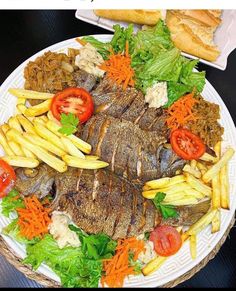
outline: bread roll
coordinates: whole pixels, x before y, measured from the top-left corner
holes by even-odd
[[[217,16],[214,15],[214,12],[212,12],[209,10],[178,10],[175,12],[188,16],[201,24],[212,27],[216,28],[221,22],[221,19]]]
[[[161,17],[162,19],[162,14],[160,10],[94,10],[94,12],[97,16],[109,19],[120,21],[124,21],[139,24],[143,24],[152,26],[156,24]]]
[[[213,34],[215,27],[208,27],[200,24],[195,20],[184,15],[183,14],[180,18],[180,14],[179,14],[174,11],[168,11],[166,17],[166,23],[171,33],[171,37],[176,47],[185,52],[209,61],[215,61],[220,53],[216,46],[214,45],[213,40]]]

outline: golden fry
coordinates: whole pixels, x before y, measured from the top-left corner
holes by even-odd
[[[33,125],[26,117],[21,114],[17,115],[17,118],[19,122],[23,128],[26,132],[33,133],[35,134],[36,132],[36,130],[35,130]]]
[[[221,187],[220,182],[219,173],[215,175],[212,180],[212,207],[216,208],[220,208],[220,200],[221,192],[220,194]]]
[[[151,260],[148,264],[143,267],[142,272],[144,276],[150,275],[152,273],[159,269],[168,258],[169,257],[163,257],[159,256]]]
[[[37,159],[31,158],[20,156],[6,156],[1,158],[9,164],[9,165],[17,167],[35,168],[36,167],[39,165],[39,161]]]
[[[63,135],[61,138],[62,144],[63,142],[65,149],[66,147],[66,151],[72,156],[74,156],[80,158],[85,159],[85,156],[67,137],[63,137]]]
[[[34,121],[34,127],[38,135],[39,135],[43,138],[49,141],[53,144],[61,149],[61,150],[66,151],[64,144],[62,142],[59,137],[49,130],[48,130],[44,124],[42,124],[39,122]]]
[[[19,122],[17,118],[16,117],[15,115],[14,117],[10,117],[8,121],[8,126],[9,124],[10,128],[15,129],[20,132],[24,132],[23,131]]]
[[[190,251],[192,259],[196,259],[197,253],[197,246],[196,235],[191,235],[190,238]]]
[[[215,164],[204,174],[202,178],[205,183],[207,183],[212,180],[212,178],[218,174],[221,169],[222,168],[227,164],[230,159],[231,159],[235,152],[234,149],[230,148],[222,155],[222,156],[220,160]]]
[[[28,117],[33,117],[41,115],[45,113],[50,109],[51,101],[49,98],[48,100],[44,101],[41,103],[37,105],[30,107],[25,110],[24,115]]]
[[[220,225],[221,221],[220,218],[221,218],[220,214],[220,210],[218,208],[217,211],[214,217],[213,216],[212,224],[212,228],[211,232],[214,233],[219,231],[220,229]]]
[[[1,128],[0,129],[0,145],[1,145],[3,149],[7,156],[8,154],[9,156],[14,155],[13,151],[12,151],[7,142],[7,139],[6,139],[4,134]]]
[[[207,153],[204,153],[199,159],[203,161],[215,163],[217,159],[217,158]]]
[[[99,157],[98,156],[90,155],[85,155],[85,158],[88,160],[99,160]]]
[[[197,204],[199,202],[197,198],[193,197],[184,197],[184,198],[176,200],[177,199],[173,200],[168,200],[166,203],[165,199],[162,203],[163,204],[170,204],[174,206],[181,206],[190,205]]]
[[[1,125],[1,126],[2,131],[5,135],[6,133],[10,128],[10,127],[7,123],[3,123],[5,124]]]
[[[35,145],[31,143],[16,130],[14,129],[12,129],[8,131],[7,134],[10,138],[14,140],[20,144],[24,147],[31,151],[41,160],[59,172],[65,172],[67,169],[67,167],[64,161],[62,161],[53,155],[49,153],[45,150],[40,147]]]
[[[17,98],[17,104],[25,104],[26,100],[25,98]]]
[[[61,157],[65,155],[67,153],[61,149],[53,144],[44,139],[37,135],[36,134],[24,133],[24,137],[33,144],[34,144],[41,147],[50,152],[56,155]]]
[[[193,188],[198,191],[202,193],[206,196],[210,196],[212,195],[212,191],[210,187],[204,184],[204,183],[197,179],[193,176],[188,173],[185,173],[187,183]]]
[[[20,98],[29,99],[38,99],[42,100],[51,99],[53,98],[54,94],[40,92],[36,91],[21,89],[13,88],[11,88],[7,91],[16,97]]]
[[[221,199],[220,203],[222,208],[226,209],[230,209],[230,203],[229,186],[228,169],[228,165],[226,164],[220,171],[220,184],[221,190],[220,188],[221,195]]]
[[[37,156],[31,151],[23,146],[22,145],[21,149],[23,152],[24,156],[31,158],[37,158]]]
[[[200,177],[201,179],[201,173],[195,166],[195,168],[191,166],[188,164],[186,164],[183,169],[183,171],[188,173],[199,179]]]
[[[76,147],[83,152],[87,154],[89,154],[91,151],[91,145],[74,135],[70,135],[66,137],[71,140]],[[47,128],[51,131],[56,135],[60,137],[64,136],[64,135],[57,131],[61,128],[61,126],[51,120],[49,120],[46,124]]]
[[[221,156],[221,141],[217,142],[218,143],[214,146],[214,150],[217,157],[215,162],[219,161],[219,160]]]
[[[179,175],[172,178],[167,177],[158,179],[156,180],[149,181],[145,183],[145,186],[149,187],[149,189],[155,189],[167,187],[184,182],[185,181],[185,177],[183,175]]]
[[[10,140],[12,141],[8,141],[8,144],[11,149],[16,156],[24,156],[24,154],[19,144],[18,144],[14,141]]]
[[[83,169],[98,169],[107,167],[109,164],[103,161],[94,160],[90,160],[82,159],[77,157],[69,156],[71,155],[66,155],[61,158],[66,162],[66,163],[68,166],[75,167]]]
[[[199,219],[196,223],[191,226],[190,227],[186,233],[188,235],[195,235],[199,233],[207,226],[211,223],[217,211],[217,209],[212,209],[209,211]]]

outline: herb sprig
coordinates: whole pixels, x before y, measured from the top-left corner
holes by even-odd
[[[58,131],[63,134],[68,136],[76,132],[77,131],[77,127],[79,123],[79,120],[77,116],[71,113],[65,114],[66,113],[62,113],[61,116],[61,122],[62,126]]]
[[[162,192],[158,192],[153,200],[152,198],[152,200],[156,208],[159,209],[164,219],[171,218],[171,217],[174,218],[178,217],[178,213],[174,206],[172,205],[166,205],[162,203],[166,196],[166,194]]]

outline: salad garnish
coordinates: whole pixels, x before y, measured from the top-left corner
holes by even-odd
[[[75,114],[69,113],[67,114],[63,113],[62,112],[60,121],[62,125],[62,126],[58,131],[63,134],[66,135],[70,135],[76,132],[77,131],[77,127],[79,123],[79,119],[78,118]]]
[[[166,196],[166,194],[162,192],[158,192],[153,200],[152,200],[156,208],[160,210],[161,213],[163,218],[165,219],[170,218],[176,218],[178,215],[178,213],[174,206],[170,205],[165,205],[162,203]]]

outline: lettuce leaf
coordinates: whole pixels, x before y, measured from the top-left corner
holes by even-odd
[[[104,43],[98,40],[92,36],[86,36],[81,39],[89,43],[94,46],[101,55],[102,55],[103,59],[107,59],[109,57],[110,53],[111,46],[110,43]]]
[[[15,211],[16,208],[24,208],[24,204],[23,199],[19,197],[18,199],[13,199],[18,196],[19,196],[19,192],[16,190],[14,189],[10,191],[7,196],[6,196],[2,199],[1,208],[2,206],[2,211],[1,211],[4,216],[9,217],[10,213]]]
[[[78,228],[73,225],[69,225],[70,230],[75,231],[77,234],[81,242],[82,246],[82,251],[84,255],[88,258],[97,260],[100,259],[110,258],[114,255],[116,246],[118,244],[114,241],[108,236],[102,233],[89,235],[85,233]]]
[[[42,240],[35,244],[27,246],[27,257],[23,261],[24,264],[30,264],[36,271],[42,263],[45,263],[60,277],[62,285],[69,288],[76,287],[98,287],[98,284],[101,277],[102,269],[102,265],[101,261],[96,260],[92,260],[85,258],[82,252],[81,248],[67,247],[60,249],[55,241],[52,236],[48,234]]]
[[[18,219],[14,219],[11,223],[4,228],[3,228],[2,232],[3,234],[8,236],[12,238],[18,242],[21,243],[28,245],[37,243],[40,239],[39,238],[35,238],[31,240],[29,240],[26,238],[20,235],[20,232],[19,227],[17,223]]]

